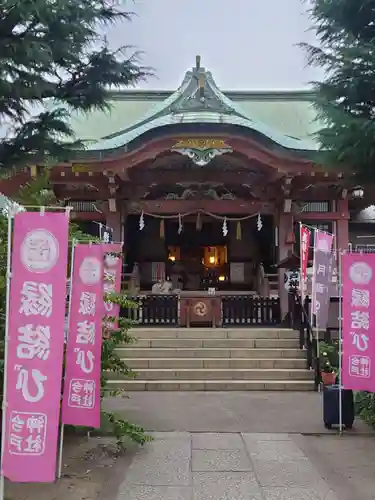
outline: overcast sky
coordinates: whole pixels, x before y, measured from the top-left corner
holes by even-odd
[[[174,89],[180,84],[185,71],[194,65],[196,53],[202,55],[202,65],[211,70],[219,86],[224,89],[296,89],[308,87],[309,81],[319,78],[320,74],[316,69],[306,67],[304,52],[295,45],[302,41],[315,42],[315,34],[307,29],[311,26],[306,10],[306,6],[299,0],[133,0],[108,0],[121,3],[126,9],[135,11],[137,15],[132,22],[110,29],[107,35],[112,45],[131,44],[144,51],[144,63],[155,68],[157,76],[141,86],[145,88]]]

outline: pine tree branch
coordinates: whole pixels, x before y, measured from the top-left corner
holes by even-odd
[[[325,160],[332,166],[352,168],[358,175],[375,180],[375,26],[375,25],[375,0],[312,0],[310,14],[315,26],[320,43],[319,47],[301,43],[307,55],[309,64],[323,68],[327,73],[324,81],[314,83],[317,97],[315,104],[319,119],[323,125],[318,135]]]
[[[84,147],[74,136],[70,123],[70,116],[73,111],[85,112],[108,109],[109,92],[115,88],[121,88],[133,85],[152,74],[152,70],[140,64],[141,53],[134,51],[128,46],[112,52],[98,31],[99,25],[111,25],[119,21],[131,20],[133,14],[119,11],[105,0],[2,0],[0,12],[0,125],[4,126],[10,123],[7,138],[0,143],[0,167],[9,168],[27,163],[35,155],[39,158],[53,157],[66,160],[75,148]]]

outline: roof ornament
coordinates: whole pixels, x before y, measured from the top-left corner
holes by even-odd
[[[205,98],[205,75],[204,73],[199,76],[199,96],[201,101],[203,101]]]
[[[196,64],[195,69],[196,77],[198,81],[198,86],[197,90],[199,93],[199,97],[201,101],[204,101],[205,97],[205,90],[206,78],[205,71],[201,71],[201,56],[197,54],[196,59]]]
[[[182,139],[178,141],[172,146],[171,151],[184,155],[191,159],[194,164],[200,167],[204,167],[209,163],[217,156],[233,152],[233,148],[223,140],[211,138],[193,138],[189,139]]]

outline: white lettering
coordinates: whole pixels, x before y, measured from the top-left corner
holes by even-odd
[[[50,350],[50,342],[51,338],[50,329],[48,326],[38,325],[35,328],[33,324],[28,324],[18,329],[19,334],[18,339],[20,343],[17,347],[17,357],[21,359],[33,359],[37,357],[42,360],[46,360],[49,356]]]
[[[82,322],[78,322],[77,327],[78,332],[77,335],[76,339],[76,343],[81,344],[92,344],[92,346],[95,342],[95,323],[93,322],[89,322],[86,320]]]
[[[113,267],[117,265],[119,257],[116,255],[110,254],[110,253],[105,256],[105,265],[108,267]]]
[[[321,275],[325,276],[326,274],[326,266],[321,264],[319,264],[317,271],[317,275]]]
[[[22,394],[25,400],[31,403],[35,403],[39,401],[43,398],[44,394],[44,382],[48,379],[39,370],[35,369],[31,369],[31,377],[36,386],[37,391],[35,395],[30,394],[28,385],[29,377],[29,371],[19,365],[16,365],[15,368],[19,373],[17,378],[16,389],[22,391]]]
[[[72,379],[70,383],[68,401],[68,405],[71,407],[77,407],[89,409],[94,407],[95,403],[95,381],[91,380],[79,379]]]
[[[86,373],[90,373],[93,371],[94,367],[94,362],[95,358],[94,354],[90,351],[84,351],[78,348],[74,349],[77,354],[77,357],[76,364],[80,366],[81,370]]]
[[[23,440],[22,436],[20,436],[16,434],[11,434],[9,439],[9,443],[11,447],[15,447],[18,452],[22,452],[22,448]]]
[[[104,302],[105,311],[108,313],[109,313],[113,311],[114,305],[112,302]]]
[[[369,337],[365,334],[359,334],[355,332],[351,332],[352,338],[353,338],[352,343],[359,351],[364,352],[368,350],[369,344],[368,346]]]
[[[370,306],[370,295],[369,290],[357,289],[352,289],[351,298],[351,303],[352,307],[358,307],[369,308]]]
[[[104,271],[104,281],[114,282],[116,278],[116,270],[106,269]]]
[[[43,445],[43,441],[41,435],[37,434],[34,439],[33,435],[29,435],[25,440],[27,445],[24,449],[24,452],[35,454],[40,454],[44,447]]]
[[[110,282],[106,282],[108,283],[104,283],[103,290],[104,288],[104,293],[108,294],[110,293],[114,293],[115,291],[115,284]]]
[[[86,292],[82,292],[80,299],[80,304],[79,313],[85,315],[94,316],[96,311],[96,294],[94,293]]]
[[[25,421],[21,419],[20,415],[16,414],[18,415],[13,416],[11,420],[11,427],[14,432],[18,433],[22,432],[25,422]]]
[[[34,315],[39,315],[45,317],[50,317],[52,313],[52,303],[53,295],[52,284],[40,283],[29,281],[25,281],[21,293],[21,306],[19,310],[20,313],[26,316]]]
[[[352,312],[351,313],[351,328],[354,329],[362,329],[369,330],[370,323],[369,320],[369,312],[354,311]]]
[[[351,376],[358,377],[369,378],[371,375],[371,361],[370,357],[366,356],[357,356],[353,355],[355,356],[350,356],[349,362],[350,364],[349,368],[349,372]]]
[[[9,445],[9,453],[13,455],[40,455],[44,453],[45,448],[47,424],[47,415],[42,413],[11,411],[11,433],[8,441]]]
[[[316,283],[315,285],[316,293],[321,293],[321,294],[325,293],[326,287],[326,286],[320,283]]]
[[[27,427],[32,434],[34,430],[39,434],[43,431],[45,424],[45,419],[43,415],[39,415],[41,416],[33,416],[27,419]]]

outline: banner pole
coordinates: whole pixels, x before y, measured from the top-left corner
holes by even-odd
[[[313,266],[311,295],[310,318],[310,322],[312,334],[312,342],[316,341],[315,342],[316,348],[316,363],[320,364],[319,351],[319,334],[316,327],[316,317],[315,315],[315,322],[314,319],[313,305],[315,304],[316,296],[316,250],[317,230],[318,229],[314,228],[314,236],[313,259]],[[322,391],[321,390],[321,386],[319,383],[318,388],[318,392]]]
[[[12,210],[8,209],[8,221],[7,244],[7,262],[6,281],[7,285],[6,294],[5,327],[4,365],[3,397],[2,410],[2,423],[1,456],[0,487],[0,500],[5,500],[5,481],[3,467],[3,459],[5,450],[6,436],[6,419],[7,397],[7,375],[8,353],[9,323],[10,294],[11,278],[11,261],[12,239]]]
[[[343,434],[343,423],[342,400],[342,391],[343,387],[342,382],[342,327],[343,318],[342,316],[343,310],[342,303],[343,299],[342,280],[342,254],[340,250],[338,250],[338,272],[339,294],[339,347],[338,351],[339,359],[339,435],[342,436]]]
[[[319,368],[320,362],[320,349],[319,330],[319,326],[315,327],[316,348],[317,352],[317,362]],[[322,388],[322,384],[320,383],[319,382],[318,391],[319,392],[321,392]],[[319,370],[320,372],[320,369]]]
[[[71,261],[71,265],[69,287],[69,294],[68,317],[67,316],[68,323],[68,332],[67,336],[69,336],[69,329],[71,308],[72,294],[72,287],[73,269],[74,255],[75,247],[77,243],[77,239],[73,239],[72,242]],[[58,462],[57,473],[57,478],[59,479],[61,478],[62,470],[63,448],[64,440],[64,425],[61,421],[60,433],[59,448]],[[65,387],[64,380],[63,382],[63,389]],[[62,393],[61,403],[63,398],[63,394]]]
[[[302,222],[299,222],[299,226],[300,246],[300,289],[302,306],[304,306],[305,292],[305,282],[303,270],[303,249],[302,232],[303,226]],[[308,254],[308,250],[310,249],[307,249],[307,256]]]

